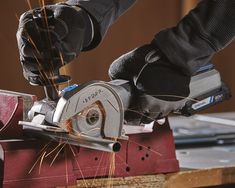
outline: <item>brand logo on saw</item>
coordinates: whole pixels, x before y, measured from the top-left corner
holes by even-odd
[[[85,98],[84,100],[83,98],[83,103],[87,103],[100,95],[103,91],[100,89],[98,90],[93,93],[92,93]]]
[[[213,103],[214,100],[214,96],[211,96],[194,104],[192,106],[193,109],[196,110],[201,108],[212,103]]]

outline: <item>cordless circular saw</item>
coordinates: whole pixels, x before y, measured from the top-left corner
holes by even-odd
[[[130,82],[123,80],[115,80],[110,82],[96,81],[91,82],[80,85],[71,85],[63,89],[58,96],[54,96],[55,100],[51,99],[47,99],[40,101],[36,101],[28,114],[29,121],[20,121],[19,124],[23,125],[24,130],[30,132],[30,135],[51,138],[57,141],[62,141],[67,142],[73,145],[105,151],[111,152],[115,152],[119,151],[121,146],[118,139],[128,139],[128,134],[135,133],[141,133],[146,131],[145,125],[124,125],[124,116],[132,100],[136,100],[135,92]],[[214,67],[210,64],[197,71],[199,73],[191,78],[190,87],[191,92],[183,108],[174,112],[176,113],[189,116],[220,102],[226,99],[230,98],[230,91],[221,80],[219,72],[213,68]],[[56,93],[51,91],[51,87],[46,88],[47,94]]]

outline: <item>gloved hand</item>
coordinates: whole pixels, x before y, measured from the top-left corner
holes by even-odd
[[[59,68],[73,60],[84,48],[88,46],[92,39],[92,22],[89,16],[85,11],[78,7],[74,7],[64,4],[57,4],[53,5],[48,5],[43,8],[34,9],[24,13],[20,18],[19,26],[17,34],[17,39],[20,56],[20,60],[22,65],[25,78],[32,84],[41,85],[45,85],[48,77],[52,79],[59,70]]]
[[[131,106],[126,111],[125,117],[126,121],[130,124],[149,123],[155,120],[167,116],[171,112],[182,108],[186,102],[186,98],[189,94],[189,90],[190,76],[185,74],[181,71],[180,67],[177,67],[167,59],[161,51],[153,44],[149,44],[140,47],[130,52],[123,55],[113,62],[110,67],[109,71],[109,75],[111,79],[119,79],[130,80],[134,86],[136,95],[133,99]]]

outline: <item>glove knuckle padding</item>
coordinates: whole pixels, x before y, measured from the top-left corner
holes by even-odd
[[[131,80],[141,69],[144,66],[145,62],[145,53],[150,50],[150,47],[147,45],[144,46],[140,48],[137,48],[123,55],[114,61],[110,66],[109,71],[109,75],[111,79],[124,79]]]
[[[30,10],[26,12],[21,15],[19,20],[19,24],[18,28],[24,28],[25,23],[27,23],[27,22],[32,20],[33,16],[32,15],[33,11],[31,10]]]

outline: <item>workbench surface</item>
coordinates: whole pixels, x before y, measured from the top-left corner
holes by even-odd
[[[78,181],[77,186],[71,186],[68,188],[75,188],[100,187],[98,188],[104,187],[127,188],[133,187],[134,188],[179,188],[202,187],[216,186],[221,187],[235,187],[235,167],[224,167],[226,168],[220,167],[222,168],[216,168],[196,170],[182,170],[177,173],[164,174],[152,175],[141,176],[121,178],[108,178],[98,179],[82,180]],[[234,184],[232,185],[226,185],[228,184]]]

